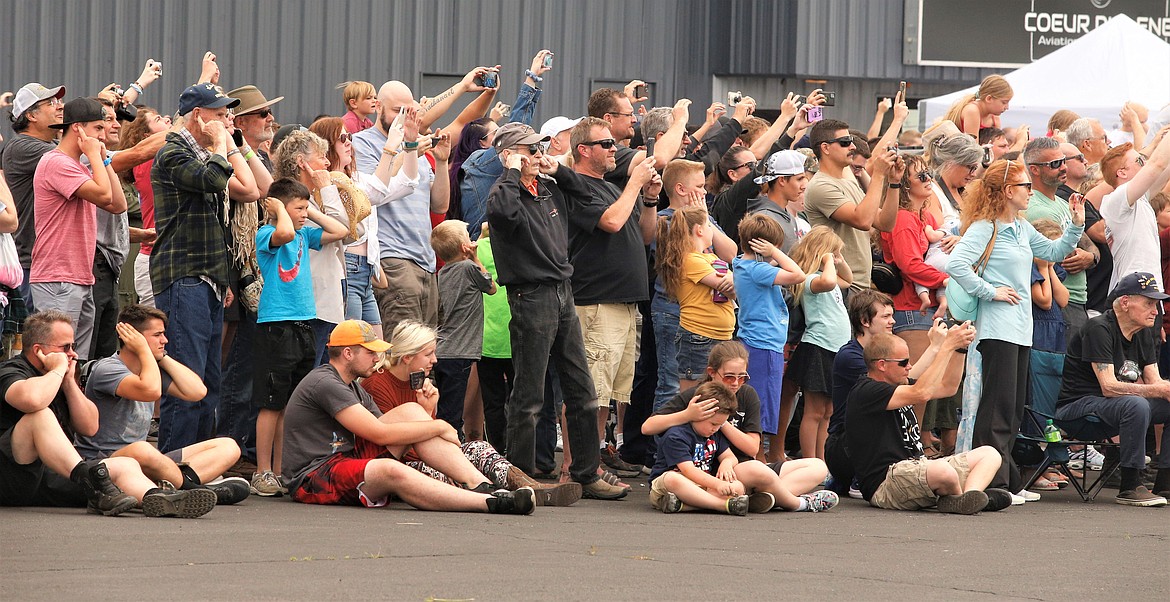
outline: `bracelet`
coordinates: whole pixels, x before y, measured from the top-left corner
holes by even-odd
[[[141,96],[144,92],[143,87],[136,81],[129,85],[129,88],[134,90]]]
[[[65,377],[65,373],[59,373],[54,370],[50,370],[47,374],[54,374],[60,376],[63,380]]]
[[[107,155],[103,162],[103,166],[107,167],[111,165],[112,161],[112,155]]]
[[[243,157],[246,162],[257,156],[254,150],[250,149],[248,151]]]
[[[902,188],[902,184],[900,183],[891,183],[887,184],[887,189],[900,189]]]
[[[226,157],[229,158],[234,155],[237,154],[242,154],[240,150],[237,148],[233,148],[226,153]]]
[[[420,145],[418,141],[409,142],[409,141],[402,144],[404,150],[413,150],[417,149]]]
[[[399,152],[399,151],[388,148],[383,148],[382,150],[382,154],[392,156],[390,157],[395,157]]]
[[[525,69],[525,75],[530,78],[534,81],[538,83],[542,82],[543,78],[537,75],[536,73],[529,69]]]
[[[642,203],[644,207],[651,208],[653,207],[656,208],[660,197],[646,197],[642,196]]]

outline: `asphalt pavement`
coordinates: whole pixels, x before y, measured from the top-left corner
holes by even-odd
[[[159,519],[132,513],[114,518],[86,515],[82,509],[0,508],[0,600],[126,599],[241,600],[375,599],[408,600],[726,600],[822,598],[865,600],[1012,600],[1170,600],[1170,508],[1131,508],[1112,503],[1113,490],[1105,489],[1094,503],[1084,503],[1070,490],[1046,494],[1041,501],[995,513],[964,516],[878,510],[849,498],[833,510],[817,514],[776,512],[740,517],[690,512],[666,516],[649,508],[644,481],[638,480],[627,499],[615,502],[583,500],[567,508],[538,508],[532,517],[420,512],[396,502],[383,509],[305,506],[283,499],[252,498],[236,506],[219,507],[201,519]]]

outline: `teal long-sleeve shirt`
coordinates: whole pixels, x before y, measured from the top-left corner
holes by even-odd
[[[1042,235],[1025,219],[1018,219],[1009,222],[996,221],[996,241],[988,262],[980,277],[971,268],[985,250],[992,234],[992,223],[988,221],[976,221],[967,230],[950,255],[945,271],[966,291],[979,299],[977,327],[979,340],[990,339],[999,340],[1023,346],[1031,346],[1033,334],[1030,277],[1033,257],[1059,262],[1073,250],[1083,231],[1083,226],[1069,225],[1059,239],[1051,240]],[[1016,305],[994,300],[996,287],[1009,286],[1020,294],[1022,300]]]

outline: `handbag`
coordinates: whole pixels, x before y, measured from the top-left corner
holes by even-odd
[[[883,261],[874,260],[871,270],[871,281],[874,288],[892,297],[900,293],[904,287],[904,282],[899,268],[892,262],[888,263]]]
[[[0,234],[0,284],[13,289],[20,287],[23,282],[23,270],[19,262],[19,259],[12,235],[8,233]]]
[[[946,286],[945,293],[949,315],[955,320],[960,322],[977,320],[978,315],[979,298],[969,293],[957,282],[955,278],[950,277]],[[976,263],[972,266],[972,270],[981,277],[990,258],[997,234],[993,222],[993,232],[986,248]]]

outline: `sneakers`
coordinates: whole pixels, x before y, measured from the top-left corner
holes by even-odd
[[[997,488],[987,488],[984,492],[988,499],[987,505],[982,510],[989,512],[999,511],[1013,505],[1013,496],[1009,491]]]
[[[1116,504],[1144,507],[1151,507],[1167,505],[1167,499],[1163,497],[1150,492],[1145,486],[1139,486],[1134,489],[1119,492],[1115,499]]]
[[[1025,504],[1026,500],[1022,495],[1014,494],[1009,492],[1011,503],[1010,501],[1010,505],[1015,506],[1021,506]]]
[[[948,495],[940,496],[937,503],[937,508],[940,513],[947,513],[965,515],[973,515],[983,510],[988,504],[989,498],[983,491],[975,490],[971,490],[958,495]]]
[[[101,514],[107,516],[116,516],[137,506],[138,502],[134,497],[123,492],[110,479],[108,469],[104,463],[98,462],[89,466],[82,478],[82,486],[88,498],[87,511],[94,514]]]
[[[148,433],[146,439],[149,442],[158,442],[159,426],[159,418],[155,417],[152,417],[148,429]]]
[[[599,479],[587,484],[582,484],[582,497],[590,499],[607,500],[616,500],[624,498],[628,494],[628,489],[617,485],[613,485],[607,482],[603,479]]]
[[[266,471],[261,473],[255,473],[252,478],[250,484],[250,490],[251,494],[266,497],[278,497],[285,493],[283,488],[272,471]]]
[[[1042,498],[1040,494],[1025,489],[1020,491],[1016,495],[1023,498],[1027,502],[1033,502],[1038,501]]]
[[[804,494],[797,496],[807,500],[807,508],[801,511],[816,512],[820,512],[831,509],[838,505],[839,501],[839,497],[835,492],[828,490],[819,490],[814,492]]]
[[[145,495],[142,501],[142,510],[144,515],[150,517],[163,517],[196,518],[204,515],[213,510],[217,502],[216,493],[209,489],[201,488],[195,489],[166,491],[159,489],[153,490]]]
[[[496,514],[527,515],[533,514],[536,503],[534,490],[530,487],[522,487],[514,491],[500,490],[493,492],[487,500],[488,513]]]
[[[570,482],[569,483],[547,484],[539,483],[530,487],[535,491],[536,506],[546,506],[563,507],[572,505],[582,497],[582,487],[580,483]]]
[[[248,498],[251,492],[249,481],[239,477],[228,477],[215,480],[205,485],[205,487],[211,490],[216,496],[218,505],[230,505],[238,503]]]
[[[1068,463],[1069,467],[1075,470],[1082,470],[1087,466],[1089,470],[1098,471],[1102,470],[1104,459],[1104,455],[1091,446],[1085,446],[1083,449],[1070,452],[1070,459]]]
[[[643,466],[631,464],[622,459],[613,445],[608,445],[600,451],[601,461],[614,473],[620,477],[635,477],[641,475]]]
[[[726,503],[726,512],[731,515],[738,516],[745,516],[748,514],[750,505],[749,496],[745,495],[730,497]]]
[[[765,513],[770,511],[775,505],[775,497],[770,492],[757,492],[748,496],[748,511],[751,513]]]
[[[666,514],[677,513],[681,511],[683,504],[676,494],[669,492],[667,492],[662,501],[662,506],[661,511]]]
[[[563,443],[562,432],[561,427],[559,421],[556,424],[556,440],[555,451],[559,452],[563,452]]]
[[[851,483],[848,492],[848,497],[855,499],[863,499],[863,495],[859,488],[859,483],[855,478]]]

